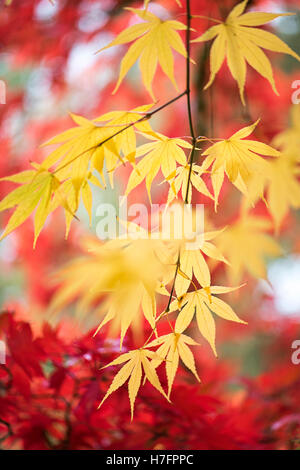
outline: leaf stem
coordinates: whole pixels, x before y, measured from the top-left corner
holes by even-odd
[[[187,111],[192,142],[192,147],[189,158],[189,172],[186,192],[184,204],[188,204],[190,183],[192,172],[192,168],[196,151],[197,139],[194,127],[192,112],[191,99],[191,72],[190,68],[191,56],[190,52],[191,46],[191,22],[192,18],[190,4],[190,0],[186,0],[187,29],[186,30],[186,48],[187,52],[186,63],[186,85],[187,107]],[[165,312],[167,313],[169,310],[175,288],[176,281],[178,273],[180,266],[180,250],[179,250],[175,273],[173,282],[170,294],[169,299]]]
[[[192,148],[189,159],[189,163],[190,165],[185,198],[185,204],[188,204],[188,199],[190,183],[192,172],[192,166],[194,162],[197,140],[193,121],[191,101],[191,64],[190,66],[191,58],[191,52],[190,54],[191,46],[191,23],[192,17],[190,4],[190,0],[186,0],[187,18],[186,41],[187,58],[186,59],[186,86],[187,104],[187,108],[189,123],[190,131],[192,139]]]
[[[135,121],[127,125],[116,132],[96,145],[85,150],[63,165],[57,168],[53,173],[54,174],[60,171],[70,164],[72,163],[86,153],[90,151],[100,147],[109,141],[123,132],[136,125],[137,124],[149,119],[154,115],[164,109],[178,100],[187,94],[187,90],[186,90],[175,97],[157,108],[152,111],[146,113],[142,117]]]

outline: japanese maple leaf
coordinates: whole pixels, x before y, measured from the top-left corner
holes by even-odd
[[[260,26],[281,16],[288,16],[292,13],[277,14],[258,12],[253,12],[243,13],[249,0],[245,0],[233,8],[224,22],[210,28],[193,42],[202,42],[214,39],[211,51],[211,60],[210,64],[211,72],[209,81],[205,87],[206,89],[212,84],[226,57],[229,69],[233,77],[238,83],[241,99],[245,106],[244,91],[246,76],[246,63],[253,67],[257,72],[269,81],[275,93],[278,95],[275,84],[271,65],[269,60],[262,49],[267,49],[272,51],[285,53],[290,55],[300,61],[300,57],[279,38],[270,32],[255,27]]]
[[[107,367],[126,363],[115,376],[106,394],[100,404],[99,409],[108,396],[119,388],[129,379],[128,386],[128,390],[131,408],[131,419],[133,419],[134,405],[137,394],[141,385],[143,371],[150,384],[156,389],[169,401],[161,385],[155,369],[149,360],[156,357],[156,353],[147,349],[141,348],[140,349],[131,351],[120,356],[105,367]]]
[[[91,121],[81,116],[71,114],[71,117],[78,126],[67,130],[47,141],[43,146],[59,144],[57,148],[51,152],[43,162],[43,168],[48,169],[56,165],[55,174],[60,177],[71,177],[76,189],[79,185],[80,178],[77,173],[84,174],[88,169],[90,164],[92,169],[97,170],[102,176],[105,162],[107,170],[111,175],[116,168],[118,163],[124,159],[134,162],[136,141],[134,129],[144,132],[151,132],[151,128],[147,120],[141,120],[142,116],[152,107],[152,104],[136,108],[130,111],[116,111],[102,115]]]
[[[177,199],[180,192],[183,201],[187,200],[190,205],[192,198],[192,189],[195,188],[199,192],[212,199],[214,199],[213,197],[207,188],[205,183],[202,178],[202,174],[205,173],[199,165],[193,164],[191,170],[189,164],[185,164],[187,165],[177,167],[175,175],[171,174],[168,179],[170,186],[168,197],[167,204],[170,204],[176,197]],[[188,181],[190,181],[188,195],[187,194]]]
[[[49,213],[53,210],[51,205],[52,197],[56,195],[61,204],[73,218],[74,215],[67,202],[63,197],[61,191],[61,182],[52,174],[37,164],[33,163],[34,169],[21,172],[17,174],[2,178],[1,180],[9,181],[20,185],[6,196],[0,203],[0,212],[17,206],[12,214],[0,239],[2,239],[18,227],[35,211],[34,224],[34,246]]]
[[[189,326],[193,319],[195,314],[198,327],[200,332],[209,343],[215,354],[217,356],[215,344],[216,329],[212,312],[226,320],[245,324],[247,323],[240,319],[229,305],[222,300],[211,294],[222,294],[234,291],[238,288],[234,288],[219,286],[212,286],[208,289],[202,289],[187,293],[178,300],[173,301],[171,304],[170,312],[179,309],[181,309],[176,321],[176,331],[183,331]]]
[[[201,287],[206,288],[211,285],[211,277],[208,265],[203,255],[205,255],[211,258],[227,263],[226,259],[224,258],[219,250],[211,241],[219,235],[222,231],[203,232],[203,242],[200,249],[194,250],[190,250],[185,247],[180,252],[180,268],[177,275],[175,285],[176,292],[178,297],[184,294],[188,289],[191,283],[194,274]]]
[[[272,228],[272,224],[268,219],[260,217],[243,214],[239,219],[219,235],[216,241],[218,247],[226,257],[230,263],[227,267],[227,271],[229,276],[230,282],[237,283],[241,281],[245,271],[248,271],[254,278],[266,278],[266,257],[275,257],[280,256],[282,252],[280,247],[276,241],[270,236],[266,232]]]
[[[117,91],[126,74],[136,61],[140,58],[139,64],[142,75],[143,83],[153,99],[155,99],[152,88],[152,82],[159,62],[163,71],[168,77],[177,90],[177,86],[174,74],[174,60],[172,50],[173,49],[186,58],[186,50],[182,40],[176,30],[185,30],[186,26],[181,22],[173,20],[164,21],[149,11],[130,8],[126,8],[142,18],[143,22],[132,26],[123,31],[107,46],[99,50],[102,51],[113,46],[134,42],[129,49],[122,60],[119,78],[113,94]]]
[[[183,148],[188,149],[192,149],[192,145],[180,138],[170,138],[158,133],[148,133],[144,136],[153,141],[153,142],[145,144],[137,148],[136,153],[136,157],[143,157],[134,168],[129,178],[125,194],[127,195],[138,185],[145,179],[148,193],[151,202],[151,186],[154,179],[161,168],[164,177],[167,179],[176,172],[176,162],[177,162],[184,166],[187,162]]]
[[[229,138],[218,142],[209,147],[203,154],[206,158],[201,168],[206,171],[212,164],[212,180],[214,188],[216,204],[218,201],[219,194],[223,183],[224,177],[224,172],[228,176],[229,180],[237,186],[242,192],[247,193],[247,183],[252,177],[258,174],[263,174],[266,170],[268,163],[260,155],[276,157],[280,155],[279,151],[264,143],[252,140],[244,139],[253,132],[259,121],[257,121],[253,124],[243,128],[238,131]]]
[[[200,380],[197,372],[193,355],[188,345],[199,345],[193,339],[188,336],[183,334],[177,329],[177,325],[175,325],[175,331],[169,334],[162,336],[147,344],[147,347],[161,346],[156,351],[156,357],[151,361],[151,365],[156,368],[163,362],[165,362],[166,372],[168,383],[168,398],[170,395],[179,363],[179,359],[181,359],[184,365],[195,375],[196,379],[200,382]]]

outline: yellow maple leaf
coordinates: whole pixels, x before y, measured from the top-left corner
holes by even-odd
[[[190,180],[189,186],[189,190],[187,200],[188,204],[190,204],[192,199],[192,188],[194,188],[199,192],[212,199],[214,199],[205,184],[201,177],[204,172],[199,165],[193,164],[190,172],[190,164],[182,165],[177,167],[175,175],[171,174],[168,179],[170,186],[167,203],[169,205],[176,197],[177,199],[180,192],[183,201],[185,201],[186,197],[188,182]]]
[[[136,141],[136,131],[147,133],[147,132],[151,133],[152,129],[147,119],[141,120],[142,117],[149,111],[153,104],[140,106],[130,111],[115,111],[109,112],[95,119],[93,122],[97,124],[106,122],[105,123],[106,128],[111,129],[114,133],[118,130],[123,130],[117,135],[113,137],[114,141],[119,152],[122,152],[124,158],[132,163],[135,163]],[[114,168],[108,168],[108,172],[111,172]]]
[[[261,75],[269,81],[275,93],[278,94],[275,84],[271,65],[268,58],[262,49],[289,54],[300,61],[300,57],[291,48],[275,35],[269,32],[255,27],[269,22],[281,16],[288,16],[293,14],[291,13],[278,14],[259,12],[252,12],[244,13],[248,0],[245,0],[235,6],[226,19],[224,23],[213,26],[193,42],[200,42],[214,39],[211,51],[211,60],[210,64],[211,72],[209,81],[205,87],[206,89],[211,85],[220,69],[226,57],[229,69],[233,77],[238,83],[241,99],[245,106],[244,91],[246,76],[246,62],[252,67]]]
[[[152,107],[152,104],[136,108],[131,111],[117,111],[105,114],[92,121],[77,115],[71,114],[71,117],[78,126],[65,131],[46,142],[43,146],[59,144],[58,148],[51,152],[42,163],[43,168],[48,169],[56,165],[55,173],[62,178],[72,176],[72,171],[74,166],[75,179],[80,168],[81,173],[87,170],[91,162],[91,168],[97,170],[102,176],[104,163],[105,162],[108,173],[112,174],[120,161],[128,160],[134,163],[136,140],[134,128],[142,132],[151,132],[151,128],[147,120],[141,120],[142,116]]]
[[[250,179],[258,174],[262,174],[267,170],[268,162],[259,155],[277,157],[281,154],[279,151],[264,143],[252,140],[244,139],[253,132],[259,121],[257,121],[253,124],[243,128],[238,131],[229,138],[218,142],[209,147],[203,154],[206,158],[202,165],[203,171],[206,171],[212,164],[212,180],[214,188],[216,205],[217,204],[220,191],[224,178],[224,173],[226,173],[230,181],[236,185],[241,190],[247,194],[247,184]]]
[[[177,89],[177,86],[174,74],[174,59],[172,49],[173,49],[186,58],[186,50],[182,40],[177,31],[186,29],[185,25],[179,21],[171,20],[164,21],[149,11],[130,8],[126,8],[142,18],[143,22],[134,25],[121,32],[110,44],[99,51],[102,51],[113,46],[125,44],[134,41],[122,60],[119,78],[113,94],[117,91],[126,74],[136,61],[140,58],[139,64],[142,75],[143,83],[153,99],[155,99],[152,88],[152,82],[159,62],[163,71]]]
[[[208,265],[203,255],[204,254],[210,258],[227,263],[226,259],[222,255],[222,254],[218,249],[211,241],[219,235],[222,231],[221,229],[220,231],[206,232],[203,233],[203,242],[200,249],[194,250],[190,250],[185,247],[180,251],[180,269],[175,283],[175,287],[178,298],[187,292],[192,280],[193,274],[201,286],[201,287],[206,288],[211,285],[211,277]]]
[[[153,141],[153,142],[145,144],[137,148],[136,153],[136,157],[143,157],[134,168],[129,178],[125,194],[127,195],[138,185],[145,179],[149,198],[151,202],[151,185],[160,168],[166,180],[176,173],[176,162],[185,165],[187,161],[183,148],[188,149],[192,149],[192,145],[180,138],[170,138],[158,133],[148,133],[144,136]]]
[[[180,358],[185,366],[195,375],[196,379],[200,382],[200,379],[197,372],[193,355],[188,346],[189,345],[199,345],[192,338],[179,332],[175,325],[175,331],[167,335],[162,336],[156,339],[147,345],[147,347],[161,346],[156,351],[156,357],[151,361],[151,365],[156,368],[163,362],[165,362],[166,372],[168,383],[168,398],[170,395],[174,380],[178,367]]]
[[[37,239],[48,216],[54,209],[52,206],[52,198],[55,197],[60,201],[60,205],[64,207],[66,212],[73,216],[72,210],[63,196],[62,189],[62,184],[56,176],[44,169],[39,165],[33,163],[35,170],[27,170],[11,176],[1,178],[0,181],[9,181],[21,185],[4,197],[0,203],[0,212],[17,206],[10,218],[4,231],[0,239],[1,240],[18,227],[36,210],[34,220],[34,247],[35,247]]]
[[[245,271],[248,271],[254,278],[266,278],[266,257],[276,257],[281,255],[282,251],[277,242],[270,236],[266,232],[272,228],[271,222],[265,218],[243,214],[239,219],[218,236],[216,243],[218,247],[230,262],[226,267],[228,273],[229,279],[231,283],[239,283],[242,279]]]
[[[215,354],[217,356],[215,341],[216,332],[215,323],[212,312],[226,320],[245,324],[247,323],[240,319],[229,305],[219,298],[211,294],[222,294],[234,291],[240,287],[234,288],[219,286],[212,286],[208,289],[202,289],[187,293],[180,300],[176,300],[171,303],[170,313],[171,312],[179,309],[180,311],[176,321],[176,331],[180,332],[185,331],[191,323],[195,314],[198,327],[201,334],[209,343]]]
[[[115,376],[106,394],[100,404],[99,409],[103,403],[112,393],[118,389],[129,379],[128,388],[131,410],[131,419],[133,419],[134,407],[135,400],[141,384],[143,372],[153,387],[157,390],[169,401],[169,400],[162,387],[155,369],[149,360],[156,357],[156,353],[147,349],[143,348],[131,351],[120,356],[105,367],[108,367],[121,364],[126,363]]]

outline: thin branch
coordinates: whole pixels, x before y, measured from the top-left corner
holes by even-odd
[[[192,144],[193,146],[190,154],[189,161],[190,165],[185,199],[185,203],[188,204],[188,199],[190,183],[192,172],[192,167],[194,162],[197,140],[194,128],[192,113],[191,98],[191,77],[190,68],[191,56],[190,52],[191,46],[191,22],[192,18],[190,4],[190,0],[186,0],[187,15],[187,19],[186,42],[187,55],[186,66],[186,80],[187,100],[187,104],[189,123],[190,130],[192,138]]]
[[[88,152],[96,149],[107,143],[109,141],[123,132],[136,125],[144,121],[150,119],[154,115],[164,109],[178,100],[187,94],[187,90],[186,90],[175,97],[152,111],[146,113],[142,117],[135,121],[127,125],[116,132],[96,145],[90,148],[85,150],[72,159],[62,166],[57,168],[53,173],[54,174],[60,171],[72,163],[83,155]]]
[[[187,106],[187,110],[190,130],[192,141],[192,147],[191,152],[189,158],[189,172],[186,192],[184,204],[188,204],[190,183],[192,172],[192,168],[196,151],[197,139],[194,127],[192,112],[191,99],[191,74],[190,70],[191,56],[190,51],[191,47],[191,22],[192,18],[190,4],[190,0],[186,1],[187,14],[186,45],[187,54],[186,61],[186,86]],[[168,313],[173,296],[174,291],[177,277],[180,266],[180,249],[179,251],[174,278],[168,302],[165,312]]]
[[[187,8],[187,18],[186,41],[186,48],[187,52],[186,65],[186,87],[187,101],[188,115],[190,131],[192,138],[195,144],[196,138],[196,134],[194,130],[193,120],[192,116],[191,97],[191,73],[190,69],[191,65],[191,56],[190,52],[191,46],[191,21],[192,17],[191,15],[190,0],[187,0],[186,4]]]

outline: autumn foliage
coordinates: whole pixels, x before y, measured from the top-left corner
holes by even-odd
[[[6,363],[0,366],[0,441],[2,448],[33,449],[299,449],[299,396],[300,366],[291,360],[293,342],[299,338],[299,319],[281,313],[268,277],[270,261],[297,258],[300,197],[299,167],[300,155],[299,105],[290,101],[300,62],[296,43],[286,31],[295,20],[296,2],[288,1],[281,12],[270,12],[264,0],[122,2],[68,1],[61,5],[31,0],[18,9],[13,1],[0,6],[4,48],[8,53],[6,82],[18,76],[22,86],[8,89],[6,105],[0,108],[3,159],[0,163],[3,269],[15,285],[19,274],[25,281],[12,296],[4,285],[0,335],[7,347]],[[204,231],[195,250],[187,236],[166,238],[159,224],[153,230],[152,221],[159,221],[158,203],[166,209],[204,207]],[[97,225],[98,208],[105,202],[117,208],[115,217],[124,233],[99,241]],[[118,197],[126,195],[128,204],[139,202],[149,211],[143,217],[122,221]],[[90,66],[81,65],[80,48],[92,46]],[[25,68],[31,69],[31,78],[24,77]]]

